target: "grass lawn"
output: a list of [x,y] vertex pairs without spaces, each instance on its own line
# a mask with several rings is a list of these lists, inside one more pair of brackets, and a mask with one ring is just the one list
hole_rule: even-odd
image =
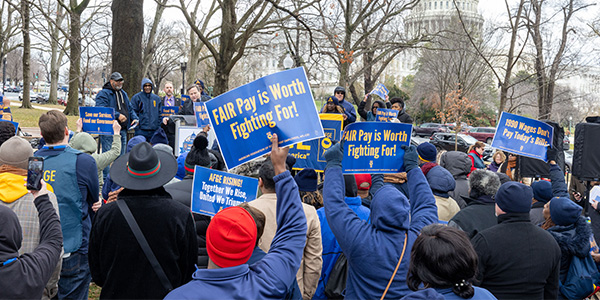
[[[11,109],[13,117],[13,121],[19,123],[19,127],[38,127],[38,123],[39,117],[44,113],[48,110],[32,109],[22,109],[12,105]],[[76,130],[76,122],[79,117],[77,116],[67,116],[69,128],[74,131]],[[60,108],[64,109],[64,106],[54,105],[44,105],[44,107],[53,107]]]

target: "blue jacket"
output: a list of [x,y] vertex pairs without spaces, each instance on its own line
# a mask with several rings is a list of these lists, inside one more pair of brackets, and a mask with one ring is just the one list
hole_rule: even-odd
[[[356,120],[356,111],[354,107],[350,102],[345,99],[339,102],[339,104],[344,108],[344,112],[347,116],[347,120],[344,121],[344,124],[350,124],[355,122]],[[321,108],[325,107],[326,104]]]
[[410,293],[405,281],[409,264],[411,248],[421,229],[425,226],[438,222],[435,199],[420,168],[416,168],[408,172],[407,176],[410,195],[413,195],[410,203],[404,195],[392,186],[386,185],[374,193],[371,205],[371,225],[359,218],[344,202],[344,185],[342,179],[342,172],[340,167],[330,167],[325,172],[324,206],[328,223],[348,260],[349,266],[346,294],[346,299],[373,299],[380,298],[390,279],[401,255],[406,233],[407,235],[407,244],[403,259],[391,286],[387,293],[386,298],[397,299]]
[[199,269],[192,275],[192,281],[172,291],[165,299],[282,299],[296,277],[300,264],[306,239],[307,224],[297,186],[292,176],[287,171],[274,177],[276,194],[278,199],[277,204],[277,218],[278,230],[272,242],[270,250],[264,258],[252,265],[244,264],[233,267],[218,269]]
[[[327,299],[324,290],[325,285],[328,281],[331,272],[339,256],[343,252],[337,241],[327,221],[324,208],[321,208],[316,211],[321,225],[321,235],[323,247],[322,257],[323,261],[323,264],[317,288],[313,297],[313,299]],[[362,201],[360,197],[345,197],[345,202],[360,219],[369,223],[370,211],[368,208],[362,205]],[[334,180],[338,180],[341,178],[334,178]]]
[[142,79],[141,87],[142,91],[134,95],[131,100],[131,104],[140,121],[139,128],[143,130],[154,131],[159,128],[162,120],[160,113],[163,105],[163,101],[161,101],[160,97],[152,93],[144,93],[143,86],[148,83],[152,85],[152,90],[154,87],[152,81],[146,78]]
[[[103,89],[99,91],[96,97],[96,107],[110,107],[114,108],[115,112],[115,120],[118,120],[120,115],[120,110],[117,101],[116,91],[112,87],[108,81],[103,87]],[[127,128],[122,127],[122,130],[129,129],[133,120],[137,120],[138,117],[133,108],[130,102],[127,94],[124,90],[120,90],[122,96],[124,101],[127,105],[127,109],[129,116],[127,116]]]

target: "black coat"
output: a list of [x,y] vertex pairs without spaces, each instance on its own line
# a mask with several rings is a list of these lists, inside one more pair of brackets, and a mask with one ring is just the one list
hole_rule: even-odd
[[[98,211],[91,230],[89,253],[89,265],[93,281],[102,287],[100,298],[111,299],[162,299],[169,293],[163,286],[140,246],[116,202],[112,202],[101,207]],[[191,280],[191,276],[195,270],[197,247],[194,224],[189,208],[172,200],[170,195],[161,187],[150,191],[133,191],[125,189],[119,195],[117,200],[126,202],[153,252],[173,287],[177,288]]]
[[554,238],[546,231],[532,224],[529,218],[529,213],[518,214],[510,213],[498,216],[499,224],[483,231],[476,235],[472,240],[473,245],[479,257],[479,270],[476,283],[491,292],[499,299],[556,299],[558,294],[560,262],[560,249]]
[[[211,218],[207,216],[193,213],[193,217],[195,222],[196,232],[196,236],[198,241],[197,262],[198,269],[206,269],[208,265],[208,254],[206,248],[206,232],[210,222]],[[165,190],[171,195],[174,200],[185,205],[189,208],[191,204],[191,196],[193,180],[193,176],[189,175],[178,182],[170,184],[165,186]]]
[[471,239],[480,232],[498,224],[497,218],[495,215],[495,204],[491,196],[482,196],[477,199],[466,198],[469,203],[466,207],[457,213],[448,223],[449,226],[458,228],[465,232],[470,239]]
[[[47,195],[43,195],[36,198],[34,202],[38,212],[40,224],[40,242],[33,252],[19,256],[18,251],[21,246],[22,238],[22,231],[16,214],[6,206],[0,205],[0,299],[40,299],[46,285],[59,261],[63,238],[59,218]],[[17,257],[19,258],[3,266],[2,264]]]

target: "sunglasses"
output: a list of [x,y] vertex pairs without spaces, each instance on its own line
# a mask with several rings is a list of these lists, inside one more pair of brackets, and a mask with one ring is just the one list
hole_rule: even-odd
[[344,94],[344,92],[337,92],[334,94]]

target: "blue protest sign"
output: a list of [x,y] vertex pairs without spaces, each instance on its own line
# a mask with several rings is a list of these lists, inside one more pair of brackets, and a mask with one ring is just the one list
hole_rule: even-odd
[[397,118],[399,111],[392,109],[388,109],[378,108],[376,112],[376,119],[375,121],[385,122],[389,122],[394,119]]
[[19,123],[7,120],[4,120],[0,118],[0,121],[4,122],[8,122],[12,123],[15,128],[15,135],[19,134],[18,133],[18,131]]
[[203,128],[205,126],[210,124],[210,122],[207,110],[205,104],[202,102],[194,102],[194,109],[196,120],[197,127]]
[[161,117],[167,117],[169,116],[178,114],[179,110],[179,107],[177,106],[163,106],[161,109]]
[[324,137],[323,130],[304,69],[301,67],[269,75],[221,95],[205,103],[210,119],[212,128],[216,134],[226,165],[230,169],[265,154],[269,153],[271,149],[270,138],[274,132],[278,135],[280,148],[301,142]]
[[346,127],[342,138],[344,141],[344,156],[342,162],[342,167],[343,173],[357,174],[366,173],[396,173],[403,170],[403,162],[404,150],[400,148],[403,145],[410,145],[410,139],[412,132],[412,124],[372,122],[351,123]]
[[538,159],[546,161],[546,154],[547,146],[552,145],[553,133],[553,127],[541,121],[536,120],[513,114],[502,112],[500,119],[498,123],[492,144],[493,147],[519,155]]
[[377,85],[374,90],[369,93],[370,94],[374,94],[378,96],[382,99],[385,99],[389,92],[387,88],[382,84],[381,83]]
[[258,183],[257,179],[196,166],[194,173],[191,200],[191,211],[197,213],[209,216],[213,216],[222,209],[232,206],[236,206],[244,202],[250,201],[256,198]]
[[307,168],[311,168],[318,172],[323,172],[326,165],[326,161],[324,157],[324,153],[332,145],[332,141],[340,141],[342,134],[343,115],[339,114],[326,113],[319,115],[324,132],[325,137],[305,142],[299,143],[290,147],[289,154],[296,158],[296,162],[293,169],[300,170]]
[[114,109],[110,107],[79,107],[79,113],[82,120],[82,131],[92,134],[113,135],[114,133],[112,126],[115,119],[114,116]]

